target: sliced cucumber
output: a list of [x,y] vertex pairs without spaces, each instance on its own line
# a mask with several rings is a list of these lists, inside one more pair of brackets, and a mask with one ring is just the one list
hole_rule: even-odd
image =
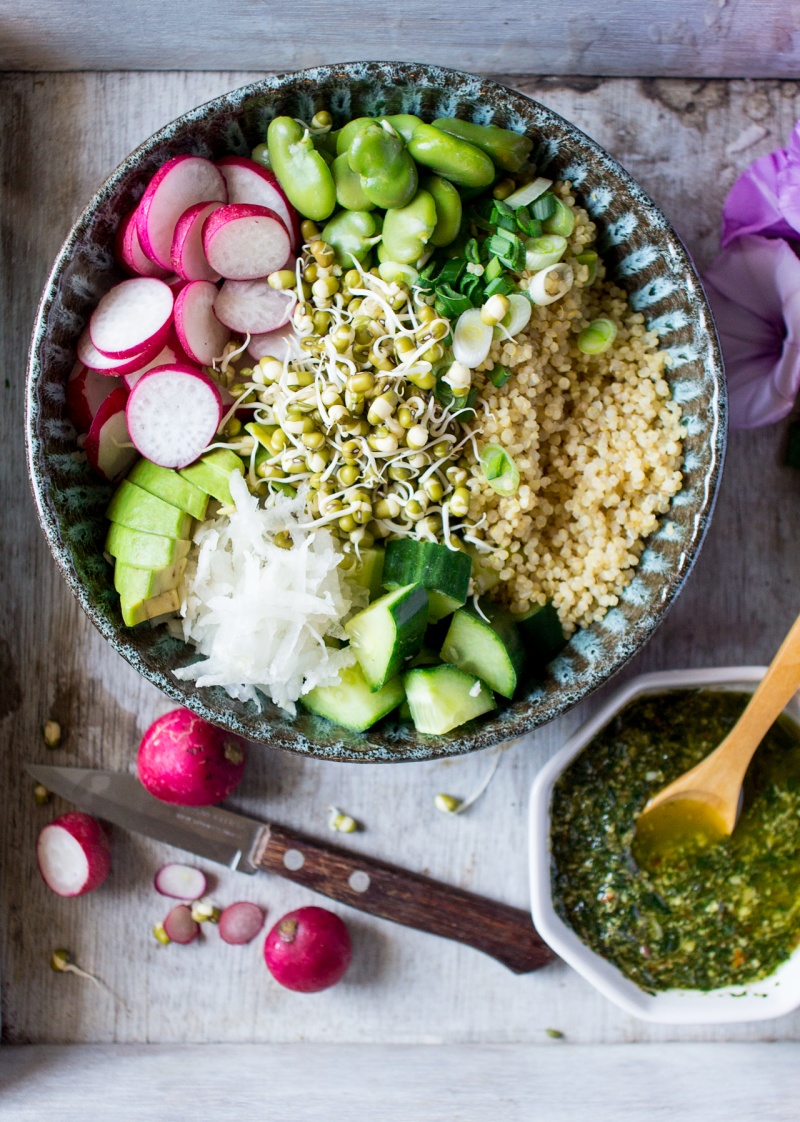
[[453,550],[437,543],[412,539],[394,539],[387,543],[383,580],[384,588],[391,589],[402,587],[412,583],[419,583],[427,589],[430,603],[429,618],[433,623],[450,614],[466,602],[472,565],[472,560],[467,553]]
[[549,662],[553,660],[564,648],[568,641],[564,634],[557,611],[550,600],[544,605],[537,605],[525,614],[511,616],[520,629],[530,667],[533,673],[540,674]]
[[364,731],[399,705],[404,700],[404,689],[400,677],[395,677],[377,691],[372,691],[366,681],[360,667],[357,663],[341,672],[339,684],[325,687],[317,687],[301,697],[301,703],[310,711],[355,731]]
[[407,672],[403,679],[409,708],[417,731],[424,734],[443,734],[496,707],[494,697],[490,689],[479,679],[450,664],[444,664],[436,667],[414,669]]
[[488,684],[493,690],[509,698],[513,696],[524,661],[524,648],[515,625],[505,613],[497,613],[487,622],[471,611],[463,609],[455,612],[441,651],[442,660],[457,666],[465,672],[475,674]]
[[368,590],[370,601],[376,600],[382,593],[382,578],[384,566],[384,549],[379,547],[361,549],[361,563],[354,569],[348,571],[348,575],[355,582]]
[[421,650],[428,619],[428,599],[424,588],[418,584],[410,584],[382,596],[352,618],[345,626],[350,636],[352,649],[372,690],[379,690],[404,667],[405,662]]

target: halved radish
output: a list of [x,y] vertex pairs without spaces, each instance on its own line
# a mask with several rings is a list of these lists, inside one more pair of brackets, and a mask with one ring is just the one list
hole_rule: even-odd
[[188,208],[180,217],[175,228],[171,249],[171,259],[172,267],[178,276],[186,281],[199,280],[216,281],[220,279],[220,274],[211,268],[204,254],[202,236],[203,224],[210,215],[223,204],[216,202],[200,202]]
[[272,332],[252,336],[247,349],[252,358],[257,361],[264,357],[273,357],[283,362],[289,357],[296,357],[300,355],[300,349],[292,322]]
[[210,266],[226,279],[245,280],[261,278],[282,267],[290,256],[292,247],[289,233],[278,215],[271,208],[246,204],[235,204],[221,207],[209,216],[203,228],[203,247]]
[[171,267],[170,255],[174,231],[180,216],[192,205],[206,201],[226,202],[227,190],[224,177],[212,162],[202,157],[183,155],[167,161],[153,176],[137,208],[137,228],[143,251],[153,260],[166,269]]
[[103,296],[90,317],[89,328],[91,342],[99,351],[111,358],[126,358],[163,343],[171,323],[174,300],[172,290],[158,278],[137,277],[119,283]]
[[123,376],[123,381],[129,390],[133,388],[138,381],[144,374],[157,367],[177,363],[190,363],[191,361],[183,349],[177,337],[177,333],[173,331],[160,351],[148,361],[134,370],[126,372]]
[[192,917],[191,910],[187,904],[179,904],[171,910],[163,922],[164,930],[170,941],[182,945],[188,944],[195,940],[200,933],[200,926]]
[[225,280],[214,302],[214,311],[217,318],[235,333],[262,334],[276,330],[288,323],[297,302],[296,293],[277,290],[271,287],[266,279],[246,281]]
[[241,945],[251,942],[263,928],[265,920],[265,913],[263,909],[254,903],[246,901],[240,901],[226,907],[220,916],[218,926],[220,936],[224,942],[234,945]]
[[274,174],[269,170],[248,157],[230,155],[217,161],[217,166],[225,178],[228,192],[228,202],[232,204],[244,203],[267,207],[274,211],[284,223],[290,235],[292,248],[295,252],[301,243],[300,220],[298,213],[290,203]]
[[195,867],[177,863],[169,863],[159,869],[154,878],[154,886],[161,895],[184,900],[195,901],[205,894],[207,887],[207,879],[204,873]]
[[210,282],[197,280],[186,284],[177,295],[174,308],[174,322],[179,342],[191,360],[205,366],[211,365],[212,361],[220,356],[230,337],[230,332],[214,314],[214,306],[218,293],[216,286]]
[[105,375],[86,366],[79,360],[75,365],[68,379],[66,387],[66,405],[68,415],[79,433],[87,433],[98,410],[106,398],[116,389],[121,388],[123,384],[121,379]]
[[91,369],[109,376],[123,375],[139,368],[148,362],[159,350],[161,345],[158,340],[140,353],[124,358],[110,358],[98,350],[92,343],[87,326],[79,338],[77,346],[77,353],[79,360]]
[[113,482],[125,475],[138,457],[137,449],[132,446],[126,420],[126,406],[129,396],[127,388],[121,388],[113,391],[100,406],[93,420],[86,438],[85,451],[90,465],[106,479]]
[[136,217],[136,209],[127,215],[121,220],[117,233],[115,244],[115,254],[119,262],[126,271],[134,275],[153,277],[164,279],[168,275],[168,271],[148,257],[142,249],[138,233]]
[[37,861],[41,875],[50,889],[61,897],[75,897],[91,891],[103,883],[110,871],[111,857],[107,835],[101,823],[84,812],[68,812],[41,829],[37,843]]
[[183,364],[173,364],[151,370],[140,379],[130,394],[127,406],[127,422],[132,441],[140,453],[154,463],[166,468],[182,468],[197,459],[213,439],[222,416],[222,402],[219,390],[209,377],[199,368]]

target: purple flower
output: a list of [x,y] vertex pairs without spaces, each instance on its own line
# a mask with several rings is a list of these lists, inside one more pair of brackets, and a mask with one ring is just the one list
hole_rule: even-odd
[[723,210],[721,243],[724,248],[738,237],[750,234],[793,239],[800,237],[800,121],[798,121],[790,138],[788,146],[753,162],[737,179],[727,197]]

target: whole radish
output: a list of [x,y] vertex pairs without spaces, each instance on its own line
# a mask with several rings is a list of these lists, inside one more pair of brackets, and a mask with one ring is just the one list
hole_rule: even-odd
[[245,760],[245,742],[241,737],[217,728],[186,709],[176,709],[158,718],[144,734],[138,752],[138,777],[150,794],[164,802],[188,806],[214,805],[230,795],[242,778]]
[[64,897],[75,897],[92,891],[104,882],[110,870],[111,856],[107,834],[101,823],[86,813],[74,811],[61,816],[42,829],[37,840],[37,861],[42,877],[53,892]]
[[304,993],[319,992],[335,985],[342,979],[350,964],[352,955],[351,940],[346,926],[337,915],[321,907],[308,906],[289,913],[276,923],[267,936],[264,948],[264,955],[267,968],[278,983],[291,990]]

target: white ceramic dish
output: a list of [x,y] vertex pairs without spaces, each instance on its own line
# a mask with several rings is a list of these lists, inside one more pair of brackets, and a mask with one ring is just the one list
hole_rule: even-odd
[[[538,931],[555,952],[610,1000],[627,1012],[648,1021],[675,1024],[728,1023],[768,1019],[791,1012],[800,1005],[800,947],[768,978],[743,986],[732,986],[711,991],[671,990],[646,994],[614,965],[590,949],[556,913],[551,896],[550,812],[553,784],[570,763],[617,712],[640,694],[679,688],[706,687],[752,691],[765,672],[765,667],[731,667],[700,670],[682,670],[640,675],[618,690],[592,719],[583,725],[537,775],[530,798],[530,854],[532,915]],[[800,724],[800,692],[797,693],[784,711]]]

